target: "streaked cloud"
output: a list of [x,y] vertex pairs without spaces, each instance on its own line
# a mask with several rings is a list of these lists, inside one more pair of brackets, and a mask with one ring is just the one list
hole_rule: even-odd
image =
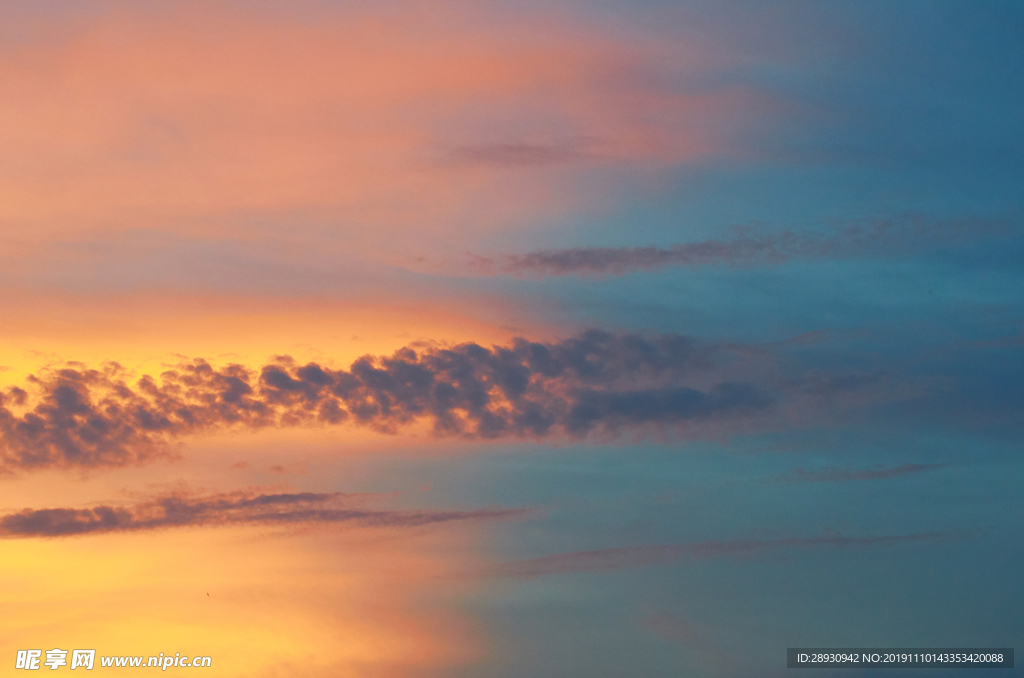
[[794,548],[818,548],[829,547],[862,548],[954,538],[959,534],[946,531],[875,537],[848,537],[833,535],[805,538],[792,538],[771,540],[717,541],[671,544],[641,547],[627,547],[565,553],[498,564],[487,570],[486,574],[499,577],[534,578],[547,575],[583,572],[602,572],[628,569],[688,559],[751,555],[772,551]]
[[379,527],[412,527],[456,521],[519,518],[528,512],[524,509],[490,508],[471,510],[374,510],[354,506],[349,495],[341,493],[290,493],[262,494],[251,492],[236,492],[204,496],[168,495],[129,506],[102,505],[89,508],[63,508],[29,509],[0,516],[0,537],[16,538],[31,537],[51,537],[205,525],[252,524],[276,525],[299,523],[348,523]]
[[453,160],[465,163],[504,166],[540,166],[576,162],[594,158],[593,154],[581,145],[573,143],[551,144],[525,143],[492,143],[457,147],[452,154]]
[[970,240],[1005,233],[1005,224],[992,220],[969,219],[939,220],[916,216],[868,220],[821,232],[775,231],[760,231],[747,227],[734,229],[730,237],[671,245],[667,247],[583,247],[539,250],[527,253],[493,257],[470,255],[469,264],[472,269],[489,274],[504,273],[528,277],[579,275],[617,275],[640,270],[655,270],[667,267],[694,267],[719,265],[742,267],[775,265],[798,259],[833,258],[904,255],[915,250],[923,250],[940,245],[953,245]]
[[665,612],[653,612],[646,615],[643,621],[644,628],[664,639],[684,647],[689,655],[695,657],[702,666],[718,672],[735,672],[737,660],[735,654],[717,638],[718,634],[714,629],[696,620]]
[[779,477],[778,482],[838,482],[864,480],[886,479],[915,474],[948,466],[944,463],[926,464],[916,464],[906,463],[898,466],[888,467],[880,465],[867,469],[853,470],[830,467],[809,470],[798,468],[788,474]]

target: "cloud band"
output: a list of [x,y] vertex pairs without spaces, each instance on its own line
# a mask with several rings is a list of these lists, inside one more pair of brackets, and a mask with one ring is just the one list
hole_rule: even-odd
[[0,439],[3,462],[8,469],[59,466],[90,467],[131,464],[166,453],[169,442],[186,434],[234,426],[252,428],[313,424],[332,425],[344,422],[390,432],[415,421],[428,421],[436,435],[484,438],[563,435],[574,437],[646,425],[683,426],[691,423],[745,417],[771,408],[775,399],[765,390],[751,383],[708,379],[713,350],[677,334],[648,338],[631,334],[616,335],[592,329],[573,339],[548,344],[515,339],[510,346],[486,348],[473,343],[451,347],[403,348],[390,357],[363,357],[346,370],[336,370],[314,363],[299,365],[285,356],[254,370],[236,364],[218,369],[200,359],[163,373],[159,380],[146,375],[130,384],[126,372],[114,363],[101,371],[73,365],[29,379],[39,394],[33,400],[25,389],[12,388],[0,397]]

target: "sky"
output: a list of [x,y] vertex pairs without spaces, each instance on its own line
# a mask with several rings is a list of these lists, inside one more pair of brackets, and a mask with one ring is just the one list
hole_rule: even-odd
[[[568,678],[785,676],[787,647],[1024,647],[1024,458],[1024,6],[1013,1],[583,0],[468,2],[6,0],[0,8],[0,675],[14,675],[18,650],[95,649],[98,656],[210,656],[204,675],[261,678]],[[896,671],[839,669],[815,674],[894,676]],[[95,671],[148,676],[153,670],[101,667]],[[972,669],[932,669],[935,678],[974,674]]]

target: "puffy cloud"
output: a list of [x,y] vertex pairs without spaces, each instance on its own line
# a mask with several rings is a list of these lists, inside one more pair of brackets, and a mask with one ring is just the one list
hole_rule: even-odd
[[473,342],[452,347],[405,347],[389,357],[362,357],[347,370],[335,370],[316,363],[300,365],[282,356],[255,370],[237,364],[216,368],[202,359],[183,364],[155,379],[147,375],[129,384],[127,372],[114,363],[99,371],[75,364],[30,379],[39,392],[34,400],[23,388],[8,389],[0,401],[0,440],[5,467],[128,465],[167,453],[169,442],[187,434],[220,428],[352,424],[389,432],[416,421],[430,422],[435,435],[481,438],[602,435],[643,426],[677,427],[745,418],[770,410],[776,398],[759,385],[715,376],[715,362],[727,349],[700,345],[681,335],[644,336],[591,330],[571,339],[546,344],[517,338],[510,345],[485,348]]

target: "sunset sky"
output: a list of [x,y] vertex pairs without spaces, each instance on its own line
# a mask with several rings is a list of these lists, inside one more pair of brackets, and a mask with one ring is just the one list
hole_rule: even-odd
[[[245,678],[486,678],[783,677],[787,647],[1024,647],[1024,188],[1024,4],[1005,1],[512,0],[485,2],[2,0],[0,17],[0,676],[14,675],[17,650],[95,649],[98,655],[210,655],[201,675]],[[98,673],[152,676],[153,670],[99,667]]]

